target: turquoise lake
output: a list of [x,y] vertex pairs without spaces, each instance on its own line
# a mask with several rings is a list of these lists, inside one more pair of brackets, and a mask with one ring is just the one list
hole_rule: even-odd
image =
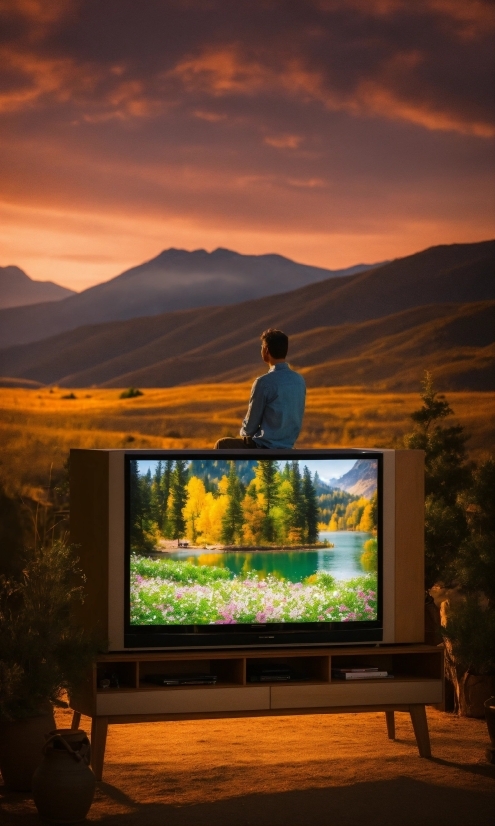
[[172,559],[186,561],[199,565],[207,565],[227,568],[236,575],[256,572],[263,578],[270,574],[278,578],[298,582],[318,571],[328,572],[337,580],[346,580],[366,573],[360,561],[364,543],[372,537],[371,533],[348,531],[320,532],[319,541],[327,540],[334,544],[334,548],[307,551],[229,552],[221,553],[213,551],[209,552],[201,549],[186,549],[166,555]]

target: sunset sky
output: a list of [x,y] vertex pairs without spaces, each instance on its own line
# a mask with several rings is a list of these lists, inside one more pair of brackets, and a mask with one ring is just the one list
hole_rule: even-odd
[[484,240],[494,236],[495,208],[493,193],[495,116],[493,102],[493,45],[495,6],[486,0],[178,0],[2,0],[0,7],[0,265],[17,264],[35,279],[50,279],[77,290],[107,279],[171,246],[188,249],[226,247],[248,255],[276,252],[305,263],[334,268],[404,256],[435,244]]

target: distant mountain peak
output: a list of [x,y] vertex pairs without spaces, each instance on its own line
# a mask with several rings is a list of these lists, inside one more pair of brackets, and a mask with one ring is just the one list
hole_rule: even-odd
[[19,267],[15,265],[0,267],[0,309],[6,309],[61,300],[75,294],[74,291],[49,281],[36,281],[32,279]]
[[218,247],[210,253],[211,256],[220,257],[235,257],[241,255],[234,251],[230,250],[226,248]]

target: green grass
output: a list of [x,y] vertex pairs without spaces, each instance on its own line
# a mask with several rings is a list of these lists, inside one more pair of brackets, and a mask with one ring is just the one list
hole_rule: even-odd
[[372,573],[337,583],[327,572],[316,572],[301,583],[294,583],[269,575],[262,580],[254,573],[237,576],[225,569],[212,566],[196,566],[186,562],[167,560],[150,560],[144,557],[133,557],[131,563],[131,625],[193,625],[286,622],[344,622],[376,619],[376,575]]

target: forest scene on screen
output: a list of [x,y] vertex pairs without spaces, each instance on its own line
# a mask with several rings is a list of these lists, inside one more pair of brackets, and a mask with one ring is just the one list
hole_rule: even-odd
[[129,500],[130,578],[130,622],[134,626],[275,623],[323,623],[372,621],[377,619],[377,460],[360,458],[279,461],[272,459],[130,460]]

